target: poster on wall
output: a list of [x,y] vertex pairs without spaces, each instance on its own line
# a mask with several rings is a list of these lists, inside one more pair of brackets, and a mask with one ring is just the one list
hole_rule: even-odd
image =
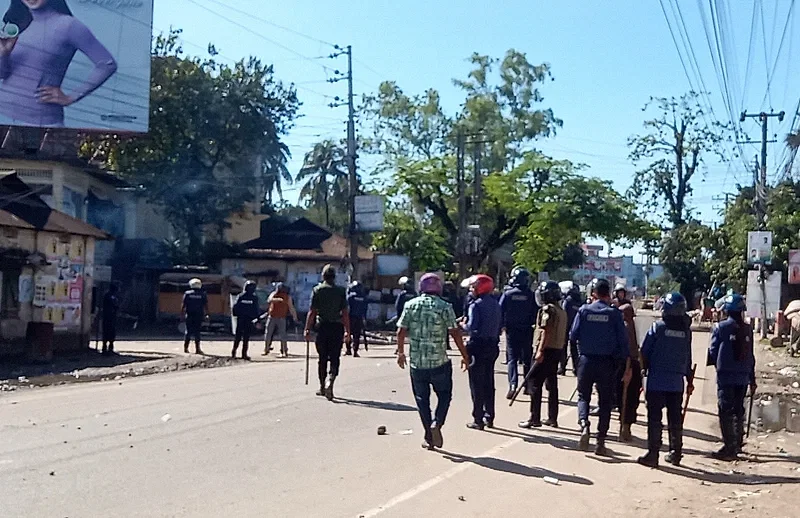
[[789,284],[800,284],[800,250],[790,250],[788,254],[788,280]]
[[18,287],[18,301],[23,304],[31,303],[34,299],[34,279],[32,274],[28,273],[24,273],[19,276]]
[[770,265],[772,262],[772,241],[773,237],[772,232],[760,232],[748,232],[748,246],[747,251],[748,263],[750,266],[759,264]]
[[150,80],[150,46],[152,34],[153,0],[0,0],[0,37],[3,57],[2,78],[0,85],[0,125],[97,130],[110,130],[142,133],[148,131]]

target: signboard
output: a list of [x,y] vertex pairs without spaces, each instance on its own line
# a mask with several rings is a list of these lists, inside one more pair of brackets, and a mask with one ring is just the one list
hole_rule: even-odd
[[770,265],[772,262],[772,232],[748,232],[748,245],[747,249],[748,265],[754,265],[761,264]]
[[382,196],[366,195],[362,196],[356,196],[354,205],[355,213],[356,230],[360,232],[375,232],[382,231],[384,227],[384,219],[385,201]]
[[789,284],[800,284],[800,250],[790,250],[788,254],[788,280]]
[[[0,0],[0,12],[4,13],[0,28],[4,59],[0,87],[0,125],[133,132],[146,132],[148,128],[149,108],[151,27],[153,15],[153,0],[37,0]],[[35,17],[31,13],[30,4],[37,7]]]
[[[747,316],[751,318],[761,318],[762,300],[762,291],[759,279],[759,271],[748,271],[748,277],[746,298],[747,306]],[[780,303],[782,272],[774,272],[766,279],[765,286],[767,313],[768,317],[774,318],[780,308]]]

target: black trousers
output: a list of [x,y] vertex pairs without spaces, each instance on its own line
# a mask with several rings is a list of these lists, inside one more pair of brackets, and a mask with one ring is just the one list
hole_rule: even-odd
[[366,338],[365,333],[364,318],[360,317],[350,317],[350,343],[346,349],[350,350],[352,345],[352,351],[358,352],[360,346],[362,334],[364,334],[365,344],[366,346]]
[[682,410],[683,392],[669,392],[648,390],[646,395],[648,418],[648,448],[651,453],[660,451],[662,443],[662,426],[663,409],[666,408],[667,412],[668,433],[669,439],[669,450],[681,455],[683,443],[682,436],[683,431],[682,418]]
[[319,358],[318,363],[318,375],[321,386],[325,384],[325,380],[328,374],[328,369],[330,364],[330,376],[333,378],[337,377],[339,373],[341,352],[343,347],[344,327],[341,323],[322,323],[318,326],[315,343]]
[[562,350],[558,349],[545,349],[543,363],[533,363],[533,372],[530,377],[528,387],[531,394],[531,402],[530,406],[531,414],[531,420],[535,422],[541,422],[541,410],[543,386],[548,390],[548,416],[551,421],[557,421],[559,405],[558,392],[558,383],[557,374],[562,354]]
[[108,348],[108,350],[113,351],[114,347],[114,343],[116,338],[116,320],[102,320],[102,330],[103,352]]
[[568,363],[568,357],[571,357],[572,363],[572,369],[574,373],[577,373],[579,357],[577,343],[570,344],[568,339],[567,343],[562,350],[561,365],[560,363],[561,370],[566,371]]
[[493,421],[495,417],[495,390],[494,367],[499,354],[499,348],[497,344],[475,347],[469,346],[469,353],[474,359],[474,363],[469,370],[469,381],[473,407],[472,415],[475,423],[482,423],[484,418],[488,421]]
[[200,349],[201,337],[201,331],[203,320],[203,315],[198,316],[189,314],[191,315],[187,315],[185,324],[186,326],[184,347],[187,348],[191,340],[194,339],[196,349]]
[[235,356],[240,343],[242,344],[242,358],[247,357],[249,347],[249,343],[254,327],[251,320],[240,317],[238,317],[237,328],[235,335],[232,356]]

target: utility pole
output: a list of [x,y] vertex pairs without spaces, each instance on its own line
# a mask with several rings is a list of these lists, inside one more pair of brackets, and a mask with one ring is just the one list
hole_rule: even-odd
[[481,146],[484,141],[475,141],[473,152],[474,178],[474,192],[473,213],[473,221],[476,225],[480,225],[481,221],[482,203],[483,192],[482,185],[482,181],[483,177],[481,167],[481,157],[482,151]]
[[456,140],[457,139],[456,171],[458,190],[458,234],[456,242],[456,246],[458,251],[459,271],[459,278],[464,279],[467,273],[466,254],[466,242],[465,238],[466,226],[466,191],[464,155],[465,155],[465,136],[463,130],[459,127],[457,130]]
[[[336,53],[330,55],[330,59],[343,55],[347,56],[348,71],[346,77],[339,77],[328,79],[332,83],[345,79],[348,83],[348,95],[346,104],[348,108],[347,133],[347,149],[346,160],[348,168],[348,193],[349,227],[348,235],[349,245],[349,256],[351,268],[351,281],[357,280],[359,259],[358,254],[358,230],[356,222],[355,202],[359,187],[356,166],[357,155],[355,131],[355,117],[353,83],[352,54],[352,46],[348,45],[345,49],[335,44]],[[345,103],[330,103],[331,107],[343,106]],[[340,74],[337,69],[336,74]]]
[[[740,122],[744,122],[748,118],[758,118],[761,124],[762,133],[761,140],[761,164],[755,182],[756,206],[759,230],[764,230],[766,226],[766,205],[768,184],[767,179],[767,144],[776,141],[768,139],[768,122],[770,118],[775,117],[782,123],[786,112],[782,111],[778,113],[770,112],[771,113],[761,112],[757,114],[749,114],[743,111],[740,117]],[[761,291],[761,318],[760,335],[762,339],[766,339],[768,335],[768,321],[766,291],[766,279],[768,272],[763,264],[758,264],[759,280]]]

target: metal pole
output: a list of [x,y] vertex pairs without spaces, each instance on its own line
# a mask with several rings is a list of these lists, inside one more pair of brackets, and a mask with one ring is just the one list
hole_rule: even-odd
[[355,128],[355,119],[353,85],[352,52],[352,46],[348,44],[346,52],[348,61],[348,111],[347,136],[347,152],[348,158],[347,162],[349,173],[349,202],[350,216],[349,235],[350,245],[349,252],[352,270],[351,280],[358,280],[358,246],[357,231],[355,211],[355,200],[358,193],[358,180],[356,172],[356,151]]

